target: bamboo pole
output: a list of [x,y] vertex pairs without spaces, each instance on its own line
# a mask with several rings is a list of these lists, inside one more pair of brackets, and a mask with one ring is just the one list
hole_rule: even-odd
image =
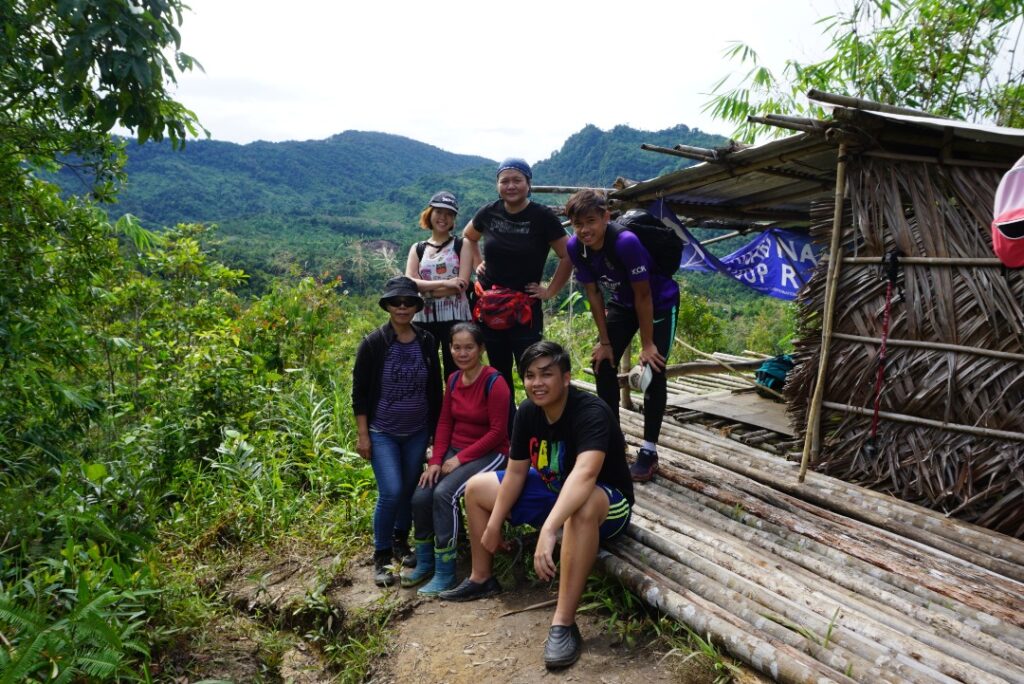
[[639,146],[642,150],[655,152],[663,154],[705,162],[712,161],[708,158],[703,156],[693,155],[671,148],[644,143]]
[[977,160],[948,158],[890,152],[879,150],[867,150],[863,152],[864,156],[891,160],[933,164],[949,166],[958,166],[994,169],[1006,171],[1012,164],[1007,163]]
[[[1024,666],[1024,631],[1007,624],[996,624],[988,615],[980,615],[972,608],[951,602],[947,597],[934,593],[912,592],[902,586],[898,576],[878,572],[877,568],[791,533],[787,530],[767,523],[747,512],[728,508],[723,504],[672,482],[659,482],[644,489],[659,508],[657,522],[688,537],[701,540],[713,549],[724,548],[715,541],[720,535],[732,540],[732,544],[754,547],[748,552],[754,554],[758,565],[768,564],[806,583],[831,581],[830,596],[844,602],[869,600],[886,607],[891,615],[912,617],[937,633],[946,632],[1018,666]],[[785,560],[790,565],[778,565],[775,557]],[[636,510],[643,512],[645,502],[638,502]],[[719,515],[709,518],[709,510]]]
[[[633,410],[633,406],[632,395],[627,382],[624,386],[620,381],[620,406],[625,409],[629,410]],[[631,353],[631,344],[626,346],[620,359],[620,367],[632,368]]]
[[[941,429],[977,436],[1016,441],[1024,441],[1024,433],[952,423],[903,414],[885,411],[878,411],[879,418],[916,425]],[[872,416],[874,410],[835,402],[823,402],[823,406],[830,409],[859,415]]]
[[[1019,362],[1024,362],[1024,354],[1015,353],[977,347],[919,340],[907,340],[887,338],[886,342],[887,346],[914,348],[983,356]],[[871,337],[841,333],[833,333],[833,339],[869,344],[881,344],[881,338]]]
[[675,150],[682,153],[702,157],[710,161],[726,161],[722,158],[730,154],[728,151],[721,153],[715,149],[705,148],[682,144],[678,144],[672,147]]
[[717,646],[723,646],[733,655],[774,680],[786,684],[824,684],[828,682],[849,683],[854,681],[838,673],[825,673],[822,666],[795,649],[758,635],[750,634],[747,625],[717,606],[684,589],[677,592],[658,582],[651,570],[641,570],[635,565],[612,553],[600,551],[598,559],[603,568],[652,605],[700,635],[707,635]]
[[[780,468],[772,470],[759,463],[730,455],[742,450],[758,451],[751,447],[708,433],[704,442],[682,442],[667,420],[663,427],[661,441],[667,448],[698,459],[684,462],[691,472],[705,473],[711,481],[742,483],[749,490],[753,481],[764,487],[760,496],[773,496],[780,492],[786,492],[800,500],[806,499],[821,509],[840,514],[844,519],[852,517],[889,531],[898,536],[899,544],[905,545],[909,538],[931,548],[938,549],[960,560],[1020,582],[1024,581],[1024,543],[962,522],[943,518],[934,512],[863,488],[849,494],[853,486],[830,485],[826,476],[818,476],[813,488],[796,485],[791,478],[791,464],[762,453],[765,460],[770,459],[780,464]],[[622,420],[622,430],[629,435],[641,435],[640,429],[635,422]]]
[[749,231],[743,231],[737,230],[729,233],[702,241],[700,244],[704,246],[736,237],[746,235]]
[[[931,682],[938,671],[962,681],[998,683],[1014,677],[1015,666],[952,635],[938,635],[929,627],[884,606],[865,601],[851,592],[833,592],[828,584],[787,563],[768,562],[718,534],[706,533],[703,541],[668,527],[660,520],[663,516],[641,506],[637,511],[640,520],[629,528],[627,534],[640,543],[675,561],[675,567],[687,567],[763,606],[789,622],[822,636],[832,627],[832,642],[860,661],[855,668],[862,679],[867,674],[864,660],[876,663],[912,682]],[[688,588],[699,591],[673,567],[659,566],[655,561],[654,568]],[[843,670],[847,664],[833,660],[834,652],[813,652],[816,658],[837,669]],[[935,672],[923,673],[908,666],[902,657],[910,652],[917,661]],[[736,610],[743,600],[726,595],[731,612],[751,621],[745,612]],[[671,506],[671,500],[662,499],[656,502],[660,507]],[[880,675],[873,672],[867,681],[879,681]],[[841,616],[836,622],[830,622],[837,609]]]
[[948,118],[922,111],[873,101],[861,98],[829,93],[816,89],[811,89],[806,93],[809,99],[819,102],[868,111],[874,111],[937,119]]
[[[805,536],[859,558],[868,559],[873,564],[921,583],[931,590],[981,610],[999,619],[1019,626],[1024,624],[1024,595],[1014,600],[1012,595],[993,587],[991,591],[977,582],[968,587],[966,582],[952,584],[942,579],[951,572],[939,558],[918,554],[908,555],[913,549],[903,542],[904,549],[885,548],[878,538],[857,538],[855,527],[848,526],[842,527],[823,519],[814,520],[808,516],[781,509],[775,505],[751,496],[741,496],[722,487],[670,469],[659,470],[659,476],[733,506],[739,506],[761,518],[799,532]],[[990,574],[992,583],[999,581],[999,575]],[[965,571],[962,564],[958,571]]]
[[[668,378],[696,375],[722,373],[723,362],[717,360],[713,363],[699,362],[692,362],[670,365],[666,367],[665,374]],[[748,360],[741,362],[732,362],[732,372],[739,372],[743,370],[752,370],[758,368],[764,362],[760,360]],[[618,373],[619,385],[628,381],[628,373]],[[588,368],[583,370],[588,373]]]
[[820,414],[824,393],[825,377],[827,370],[836,296],[841,262],[838,259],[840,251],[843,223],[846,176],[846,163],[847,145],[841,144],[838,151],[833,226],[829,255],[822,332],[821,348],[814,391],[809,409],[804,445],[798,477],[798,482],[804,482],[812,450],[817,454],[819,447]]
[[[720,477],[737,476],[749,478],[773,489],[791,494],[840,514],[860,520],[954,555],[967,558],[970,562],[1024,582],[1024,542],[1006,536],[966,522],[951,519],[935,511],[827,476],[811,472],[808,487],[795,484],[791,476],[794,465],[758,450],[723,438],[712,432],[691,426],[680,426],[670,418],[663,423],[661,440],[668,448],[699,460],[689,462],[691,468],[699,468],[703,462]],[[635,415],[622,410],[619,417],[623,430],[629,434],[640,434]]]
[[564,194],[571,194],[583,190],[591,190],[606,194],[614,192],[614,188],[589,187],[583,186],[558,186],[539,185],[535,186],[531,186],[530,190],[535,193]]
[[[1003,267],[1002,263],[998,258],[958,257],[899,257],[900,266],[920,265],[937,266],[995,267]],[[870,256],[868,257],[844,257],[841,263],[853,265],[872,265],[879,266],[883,263],[884,257],[878,256]]]
[[797,131],[810,134],[823,134],[825,129],[813,125],[795,121],[789,121],[758,116],[748,115],[746,120],[751,123]]
[[[761,452],[762,459],[776,461],[782,466],[773,470],[753,461],[726,454],[742,450],[757,451],[752,447],[708,433],[709,439],[703,443],[680,441],[679,434],[667,420],[663,425],[661,443],[671,450],[700,459],[696,462],[685,460],[689,472],[703,473],[703,478],[723,483],[739,483],[750,491],[754,482],[767,489],[756,489],[760,496],[774,496],[780,492],[786,492],[800,501],[807,500],[804,506],[816,506],[819,517],[826,511],[840,514],[845,519],[851,517],[889,531],[898,536],[899,544],[905,546],[908,539],[949,554],[959,560],[1019,581],[1024,581],[1024,565],[1019,561],[1024,554],[1024,543],[962,522],[943,518],[932,511],[869,490],[856,488],[820,475],[810,486],[796,485],[791,478],[791,464]],[[623,420],[622,429],[628,435],[643,434],[635,422]],[[671,463],[673,456],[670,450],[667,457]]]
[[[743,540],[732,537],[732,530],[721,521],[714,527],[703,517],[692,518],[687,513],[666,516],[666,512],[686,510],[677,508],[673,496],[655,491],[636,506],[642,528],[663,536],[667,535],[686,552],[686,558],[677,560],[736,588],[737,583],[714,568],[722,568],[800,605],[826,619],[833,613],[835,602],[848,609],[844,626],[862,633],[896,652],[906,652],[910,646],[904,638],[910,638],[998,676],[1006,676],[1010,668],[1024,666],[1024,651],[978,631],[962,614],[951,619],[932,610],[932,605],[895,607],[885,584],[877,580],[861,583],[873,586],[868,595],[862,595],[805,568],[802,564],[764,556],[763,552],[748,549]],[[1004,624],[1001,635],[1023,632]],[[784,607],[775,608],[796,621],[801,615],[787,613]],[[855,573],[853,569],[841,568],[836,574]],[[866,657],[871,655],[851,645],[852,650]],[[939,656],[932,664],[937,669],[943,669]],[[885,630],[878,632],[872,624],[884,625]],[[1003,662],[991,662],[993,655]],[[750,586],[743,593],[752,594]]]
[[[679,587],[692,592],[709,602],[728,607],[729,613],[747,623],[751,632],[769,637],[811,657],[836,672],[856,672],[858,679],[868,676],[872,682],[901,682],[908,681],[872,664],[871,660],[888,661],[881,649],[862,646],[859,653],[852,651],[844,645],[833,642],[825,649],[821,645],[828,621],[806,611],[794,611],[794,607],[751,584],[725,576],[726,572],[710,563],[702,564],[711,574],[702,572],[680,560],[684,555],[676,550],[672,544],[636,525],[631,525],[627,532],[629,538],[617,540],[615,551],[635,558],[645,567],[653,569]],[[784,624],[800,625],[811,639]],[[921,684],[926,680],[918,678],[909,681]],[[820,630],[821,637],[812,633]],[[844,637],[843,642],[853,641]]]

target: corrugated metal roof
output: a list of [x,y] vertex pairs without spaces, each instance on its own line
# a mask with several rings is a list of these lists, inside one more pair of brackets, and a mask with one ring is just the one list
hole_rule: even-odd
[[807,225],[812,201],[829,199],[833,194],[839,140],[850,143],[852,153],[956,164],[972,164],[1008,168],[1024,151],[1024,130],[967,123],[953,120],[834,107],[834,120],[815,122],[820,129],[737,150],[718,150],[718,160],[702,163],[612,192],[610,198],[629,205],[640,205],[658,198],[666,199],[678,215],[698,223],[725,219],[788,226]]

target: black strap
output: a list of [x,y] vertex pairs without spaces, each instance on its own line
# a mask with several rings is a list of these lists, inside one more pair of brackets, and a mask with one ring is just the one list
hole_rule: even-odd
[[439,251],[449,244],[454,239],[456,240],[456,250],[459,250],[461,238],[455,238],[453,236],[449,236],[449,238],[439,245],[434,245],[427,240],[417,243],[416,250],[418,259],[422,260],[424,254],[428,245],[434,247],[435,252]]

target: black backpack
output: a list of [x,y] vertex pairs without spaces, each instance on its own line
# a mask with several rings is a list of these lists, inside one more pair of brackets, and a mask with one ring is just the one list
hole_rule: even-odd
[[[618,220],[609,223],[604,243],[607,248],[602,250],[618,270],[626,271],[625,266],[619,258],[613,246],[622,230],[627,230],[635,235],[651,256],[654,272],[662,276],[671,278],[679,269],[684,246],[682,236],[672,227],[668,226],[659,219],[644,210],[633,210],[621,216]],[[577,252],[584,262],[589,262],[589,258],[584,252],[582,243],[577,240]]]
[[[416,253],[419,260],[422,261],[427,245],[429,244],[427,240],[416,243]],[[456,254],[461,254],[462,238],[460,237],[455,237],[454,250]],[[439,247],[435,246],[435,250],[438,251],[448,244],[448,240]],[[450,241],[453,238],[449,238]]]
[[[510,393],[507,431],[509,439],[511,439],[512,431],[514,420],[517,410],[514,400],[513,388],[509,388]],[[497,378],[502,377],[501,372],[493,372],[487,379],[484,389],[485,399],[489,396],[491,389]],[[453,392],[459,379],[461,378],[462,370],[457,370],[451,376],[449,380],[449,393]]]

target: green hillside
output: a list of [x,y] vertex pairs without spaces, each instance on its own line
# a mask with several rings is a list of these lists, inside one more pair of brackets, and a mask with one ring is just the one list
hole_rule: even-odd
[[618,176],[633,180],[644,180],[692,165],[693,161],[674,156],[641,150],[639,145],[646,143],[666,147],[682,144],[700,147],[713,147],[727,144],[727,138],[706,133],[681,125],[655,132],[639,130],[622,125],[605,132],[593,125],[588,125],[568,138],[561,149],[545,160],[536,165],[535,176],[539,184],[608,187]]
[[[383,133],[348,131],[320,141],[256,142],[243,145],[227,142],[202,140],[189,142],[183,151],[175,152],[166,144],[127,145],[128,179],[111,214],[132,213],[147,222],[166,225],[190,221],[218,221],[267,214],[284,215],[317,212],[339,215],[358,215],[365,204],[386,198],[392,189],[414,183],[428,174],[454,174],[493,163],[482,157],[454,154],[408,138]],[[70,175],[61,179],[65,189],[75,193],[85,189]]]
[[[107,208],[112,217],[133,213],[148,227],[169,227],[182,222],[215,223],[218,227],[213,244],[220,260],[249,274],[246,290],[251,296],[265,291],[274,277],[307,275],[334,280],[340,277],[352,292],[370,291],[397,269],[403,269],[408,246],[424,235],[416,226],[417,217],[431,195],[441,188],[455,192],[461,204],[460,226],[483,204],[495,198],[494,175],[495,161],[478,156],[454,154],[405,137],[375,132],[347,131],[324,140],[239,144],[217,141],[193,141],[176,153],[167,144],[126,145],[128,179],[116,203]],[[605,132],[590,124],[572,136],[551,157],[534,165],[534,182],[539,185],[610,185],[618,175],[641,180],[683,167],[689,160],[640,150],[641,142],[670,146],[680,143],[708,146],[722,144],[725,139],[680,126],[653,132],[619,126]],[[67,194],[79,194],[89,190],[77,176],[65,171],[57,177]],[[537,195],[537,201],[555,204],[564,200],[563,196]]]

